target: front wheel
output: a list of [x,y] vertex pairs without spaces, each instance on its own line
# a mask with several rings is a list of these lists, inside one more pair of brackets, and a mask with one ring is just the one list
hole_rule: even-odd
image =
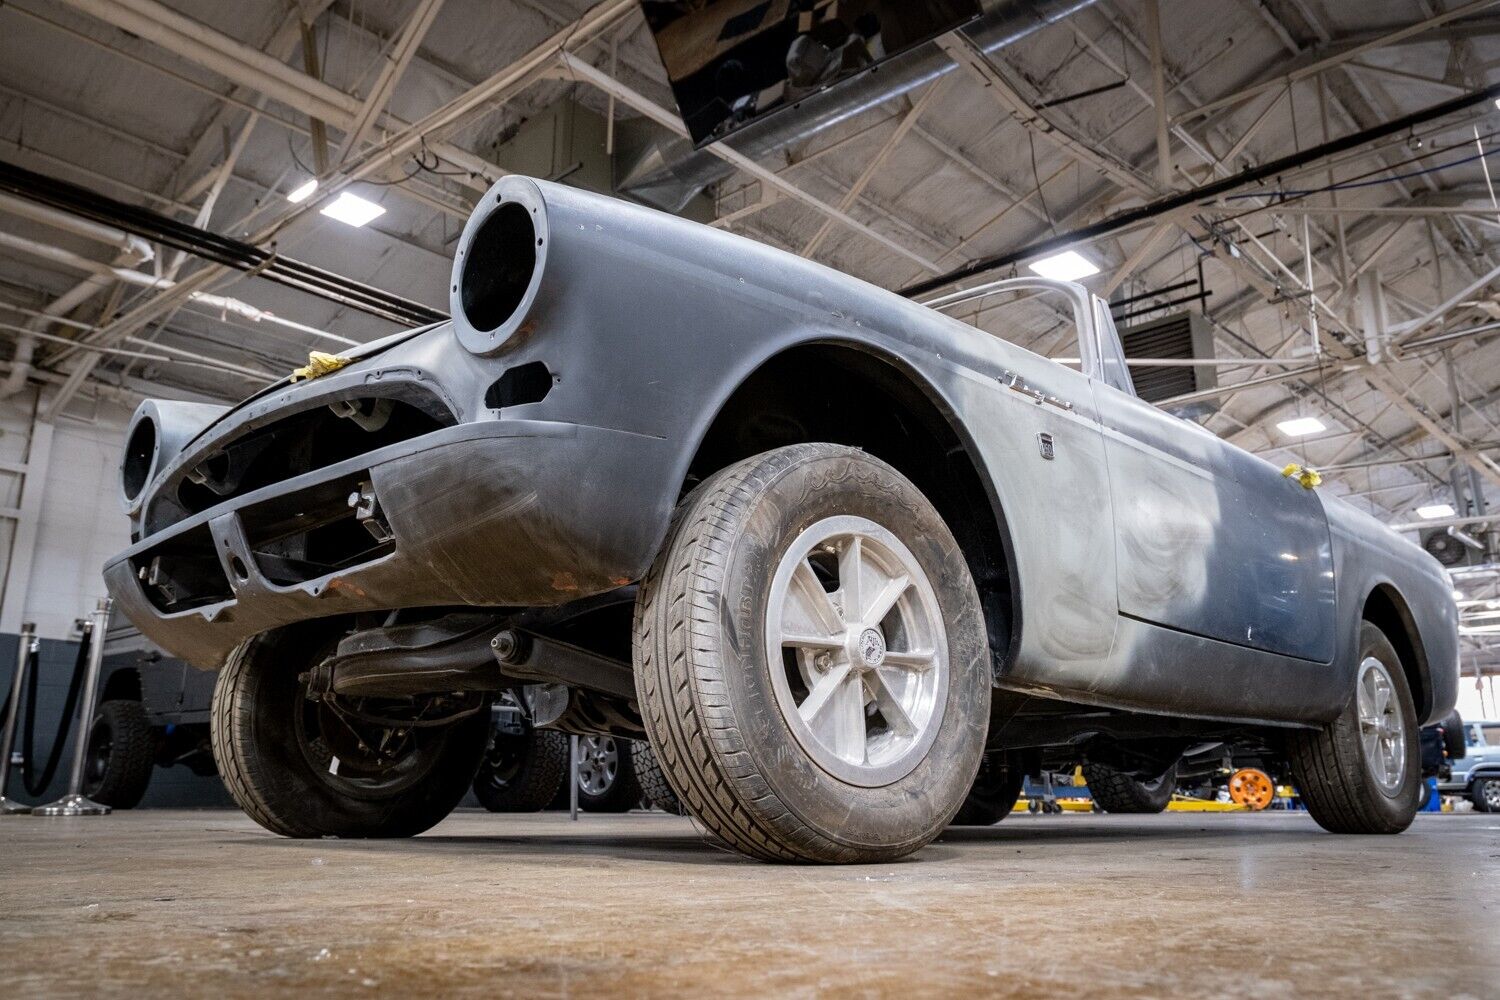
[[1417,811],[1421,764],[1415,708],[1396,650],[1375,624],[1361,623],[1360,656],[1349,701],[1334,722],[1316,731],[1292,733],[1288,738],[1289,762],[1303,801],[1315,821],[1333,833],[1399,833],[1410,825]]
[[986,629],[965,557],[931,503],[895,469],[856,449],[826,444],[784,447],[749,458],[711,477],[681,503],[662,551],[639,591],[634,650],[638,694],[652,748],[691,813],[724,842],[750,857],[772,861],[881,862],[903,856],[930,842],[945,827],[966,797],[983,751],[992,677]]
[[468,790],[486,746],[490,717],[486,699],[440,696],[399,699],[353,698],[307,699],[306,673],[336,645],[340,635],[325,622],[314,621],[262,633],[236,648],[219,675],[214,694],[211,734],[214,759],[230,793],[251,818],[270,831],[289,837],[389,838],[414,836],[447,817]]
[[565,786],[569,772],[569,739],[566,734],[553,730],[539,730],[526,725],[521,733],[509,732],[498,726],[494,727],[482,762],[473,782],[474,795],[487,811],[499,813],[537,812],[545,809]]

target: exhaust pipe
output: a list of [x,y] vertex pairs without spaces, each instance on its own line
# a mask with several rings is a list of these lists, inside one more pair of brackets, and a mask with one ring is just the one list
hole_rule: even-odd
[[[871,108],[930,83],[958,68],[943,51],[928,43],[894,57],[873,71],[801,100],[794,110],[784,110],[736,131],[729,140],[735,150],[754,159],[801,142]],[[646,146],[621,172],[619,192],[664,210],[677,212],[709,185],[733,174],[733,166],[704,150],[694,150],[688,141],[675,138]],[[964,31],[980,50],[991,54],[1094,4],[1097,0],[1001,0]]]

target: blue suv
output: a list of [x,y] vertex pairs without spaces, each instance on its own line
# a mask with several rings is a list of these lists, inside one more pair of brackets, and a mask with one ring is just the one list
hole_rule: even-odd
[[1452,762],[1451,776],[1445,781],[1440,780],[1438,791],[1447,794],[1462,794],[1470,798],[1478,812],[1500,813],[1500,721],[1488,720],[1466,720],[1463,727],[1466,746],[1465,757]]

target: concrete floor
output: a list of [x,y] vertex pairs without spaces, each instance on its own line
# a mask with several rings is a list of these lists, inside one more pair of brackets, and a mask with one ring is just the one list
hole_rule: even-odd
[[267,835],[236,811],[143,811],[87,820],[0,819],[0,971],[7,997],[80,994],[234,996],[292,991],[365,995],[691,995],[860,996],[1085,994],[1092,996],[1500,996],[1500,815],[1424,815],[1399,838],[1334,837],[1300,814],[1014,817],[994,829],[954,831],[904,863],[866,867],[773,867],[743,861],[704,842],[688,820],[654,814],[603,817],[455,815],[428,835],[406,842],[289,841]]

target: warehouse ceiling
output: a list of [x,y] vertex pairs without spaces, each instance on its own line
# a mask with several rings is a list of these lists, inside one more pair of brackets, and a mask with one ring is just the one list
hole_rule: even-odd
[[[615,142],[652,155],[614,162],[618,179],[687,161],[661,64],[636,4],[522,0],[259,0],[11,0],[0,7],[0,160],[287,256],[442,310],[451,252],[471,204],[496,176],[518,128],[570,101],[614,121]],[[1078,229],[1110,216],[1482,90],[1500,82],[1500,3],[1451,0],[1160,0],[1160,32],[1145,1],[985,4],[993,17],[1030,7],[1054,20],[987,54],[948,35],[928,52],[948,72],[748,160],[709,160],[714,181],[697,205],[730,229],[895,290]],[[1245,386],[1191,401],[1195,420],[1278,465],[1294,462],[1325,470],[1326,487],[1389,524],[1414,522],[1417,507],[1450,504],[1462,515],[1500,502],[1500,218],[1486,171],[1500,168],[1500,106],[1492,98],[1075,246],[1100,271],[1085,282],[1145,322],[1193,295],[1211,318],[1220,387]],[[9,371],[60,385],[63,397],[237,399],[320,350],[373,339],[398,328],[385,318],[157,246],[140,248],[77,232],[0,201],[0,357],[13,357]],[[1011,309],[991,297],[956,306],[952,315],[1054,358],[1076,353],[1059,312],[1035,302]],[[1467,611],[1466,648],[1495,659],[1486,628],[1500,628],[1497,576],[1482,570],[1455,578]],[[379,204],[386,212],[357,230],[318,213],[340,189]],[[1384,336],[1367,345],[1364,303],[1378,296],[1385,305]],[[38,316],[91,276],[95,286],[52,322]],[[1324,430],[1294,439],[1277,425],[1309,416]],[[319,193],[298,205],[285,197],[317,172]],[[1011,264],[950,288],[1026,270]],[[120,279],[111,265],[162,280]]]

